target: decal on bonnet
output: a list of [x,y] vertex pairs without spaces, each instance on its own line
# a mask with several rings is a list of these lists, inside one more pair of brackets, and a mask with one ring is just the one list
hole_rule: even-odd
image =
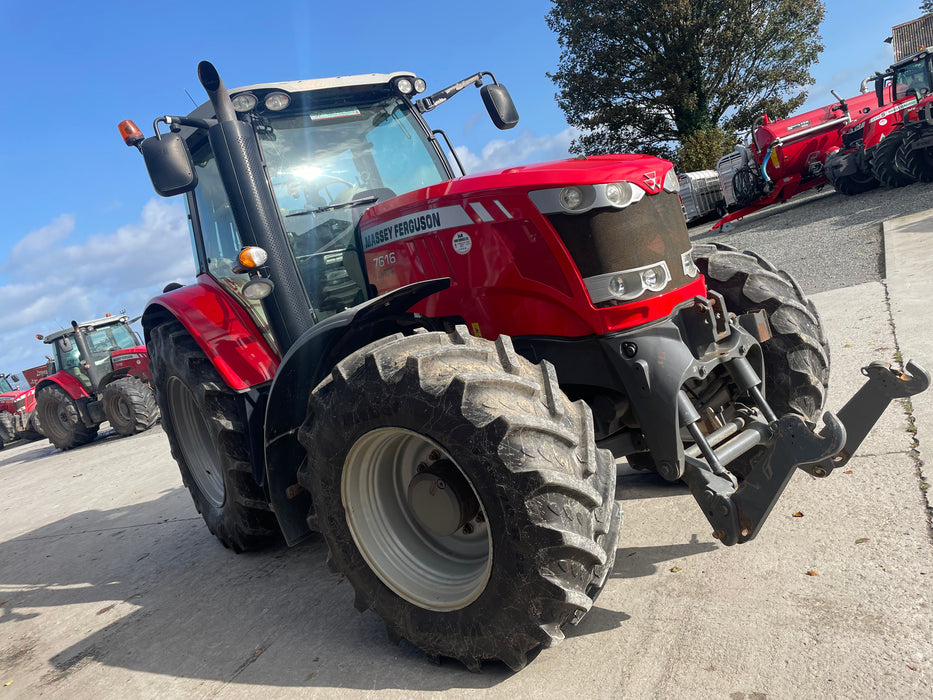
[[389,221],[376,224],[371,228],[362,231],[364,252],[388,243],[398,241],[416,235],[455,227],[472,225],[473,221],[460,205],[453,205],[428,210],[396,218]]

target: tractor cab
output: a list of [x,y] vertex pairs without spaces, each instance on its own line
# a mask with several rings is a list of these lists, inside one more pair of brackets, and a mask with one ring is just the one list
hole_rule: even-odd
[[67,328],[42,338],[44,343],[52,345],[56,370],[68,373],[78,380],[89,394],[98,391],[102,380],[114,371],[114,354],[121,350],[139,349],[142,344],[129,325],[129,318],[125,315],[119,316],[108,316]]
[[[357,226],[365,211],[389,199],[452,179],[456,175],[436,136],[421,116],[468,86],[478,86],[494,124],[503,129],[513,127],[519,118],[505,88],[489,73],[476,74],[427,97],[416,99],[425,89],[425,82],[408,71],[255,85],[227,91],[220,82],[211,99],[185,117],[165,116],[155,121],[167,124],[173,132],[146,139],[130,121],[120,125],[126,143],[140,148],[157,192],[165,196],[187,192],[187,202],[200,274],[209,275],[250,313],[269,345],[283,353],[299,334],[315,323],[376,296],[375,287],[367,282]],[[230,150],[218,135],[225,130],[247,140],[266,173],[265,188],[252,192],[255,203],[230,202],[228,192],[242,189],[228,180],[236,176],[225,163]],[[206,88],[216,77],[210,64],[201,64]],[[427,227],[430,223],[422,217],[410,225]],[[483,86],[484,75],[493,81]]]
[[[933,91],[933,53],[923,50],[893,65],[890,70],[894,102],[909,97],[913,97],[918,100],[922,99]],[[879,90],[884,81],[878,80],[876,84],[876,90]],[[879,97],[879,107],[884,104],[883,98]]]
[[[0,394],[10,393],[16,391],[18,387],[14,387],[10,382],[6,374],[0,374]],[[10,377],[15,381],[17,381],[14,374]]]

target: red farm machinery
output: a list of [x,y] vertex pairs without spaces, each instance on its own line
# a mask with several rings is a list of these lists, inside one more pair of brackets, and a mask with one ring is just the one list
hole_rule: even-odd
[[36,404],[34,387],[30,386],[25,389],[13,384],[19,381],[19,377],[14,374],[0,374],[0,449],[5,444],[19,439],[30,440],[36,440],[42,437],[38,416],[35,410]]
[[719,540],[728,546],[754,539],[797,468],[821,478],[846,463],[891,399],[925,390],[930,376],[912,362],[905,373],[876,362],[865,368],[867,382],[839,414],[822,413],[830,358],[818,313],[790,276],[753,254],[713,245],[691,247],[671,163],[643,155],[594,156],[458,177],[424,115],[460,91],[476,84],[495,126],[510,129],[519,117],[506,89],[484,71],[426,97],[424,81],[408,72],[261,84],[228,91],[211,63],[201,62],[197,73],[210,100],[186,116],[161,116],[149,139],[129,120],[119,126],[126,144],[140,149],[157,193],[186,197],[198,274],[195,284],[171,284],[147,306],[142,320],[163,427],[187,488],[207,525],[224,545],[241,552],[283,539],[291,545],[316,532],[326,541],[331,567],[351,581],[357,609],[380,615],[392,640],[407,639],[432,657],[454,657],[474,670],[490,658],[521,669],[539,649],[555,644],[590,608],[613,568],[622,517],[616,501],[616,458],[687,484]]
[[933,87],[933,52],[925,49],[892,65],[885,74],[876,74],[875,81],[876,104],[873,109],[845,126],[841,131],[842,143],[826,157],[826,176],[838,192],[847,195],[854,195],[880,186],[899,187],[927,177],[926,145],[917,143],[924,123],[920,118],[919,103],[925,100]]
[[65,450],[93,441],[103,421],[107,421],[117,434],[127,436],[149,429],[158,422],[159,414],[150,382],[148,353],[130,326],[130,319],[125,315],[109,316],[79,324],[73,321],[70,327],[37,339],[52,346],[54,357],[49,359],[46,376],[40,378],[35,388],[38,415],[45,435],[55,447]]
[[[717,228],[728,222],[739,219],[769,205],[786,201],[795,195],[825,184],[827,180],[825,166],[827,154],[842,146],[842,130],[876,106],[876,97],[873,93],[864,92],[848,99],[837,98],[838,102],[813,110],[772,122],[765,113],[754,127],[748,146],[737,146],[734,151],[721,158],[716,165],[724,197],[731,212],[712,227]],[[867,89],[865,80],[863,90]]]

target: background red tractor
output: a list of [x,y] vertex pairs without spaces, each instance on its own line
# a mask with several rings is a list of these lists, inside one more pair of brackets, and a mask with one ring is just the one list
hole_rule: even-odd
[[888,187],[904,186],[917,179],[904,164],[903,146],[914,137],[914,131],[899,128],[909,112],[916,114],[918,103],[930,94],[933,83],[933,53],[925,49],[892,65],[886,73],[877,75],[875,81],[877,107],[844,127],[841,132],[842,145],[828,154],[826,161],[827,177],[837,191],[846,195],[854,195],[882,185]]
[[14,374],[10,375],[0,374],[0,447],[17,439],[36,440],[42,437],[36,408],[35,391],[31,386],[24,390],[10,383],[19,381],[19,377]]
[[37,336],[53,348],[54,360],[50,360],[47,376],[40,379],[36,387],[37,410],[44,433],[55,446],[64,450],[90,442],[96,435],[102,422],[108,421],[116,433],[127,436],[149,429],[158,421],[159,413],[150,383],[148,353],[132,330],[127,315],[110,316],[80,324],[73,321],[70,327],[44,337]]
[[496,126],[510,129],[519,118],[508,92],[488,73],[479,73],[424,98],[425,81],[405,72],[254,85],[228,92],[212,64],[202,61],[197,72],[210,100],[187,115],[158,118],[169,130],[146,139],[131,121],[119,125],[126,144],[140,149],[157,193],[186,196],[198,269],[197,284],[178,285],[148,303],[143,322],[162,422],[183,479],[208,527],[223,544],[241,552],[283,538],[292,545],[317,530],[327,543],[331,565],[352,583],[357,609],[380,615],[392,640],[407,639],[433,657],[452,656],[474,669],[490,658],[520,669],[537,650],[557,643],[588,612],[612,570],[621,524],[614,457],[657,471],[665,480],[686,482],[718,539],[728,546],[755,538],[796,468],[824,477],[848,460],[891,399],[925,389],[930,376],[910,362],[907,375],[876,363],[865,369],[868,382],[838,417],[828,412],[818,433],[830,362],[818,314],[794,280],[759,257],[720,246],[691,247],[671,163],[644,155],[594,156],[458,177],[423,116],[461,90],[476,84]]

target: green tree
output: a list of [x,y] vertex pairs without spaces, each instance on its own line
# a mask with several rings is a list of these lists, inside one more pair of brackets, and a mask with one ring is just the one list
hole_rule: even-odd
[[924,0],[921,4],[919,9],[925,14],[933,13],[933,0]]
[[817,31],[826,11],[822,0],[554,0],[546,18],[549,26],[556,34],[562,51],[557,72],[547,74],[558,86],[557,101],[570,123],[582,131],[570,148],[577,153],[646,152],[682,161],[698,143],[707,148],[724,132],[746,131],[763,112],[774,118],[787,117],[807,99],[804,87],[815,82],[808,72],[824,47]]

